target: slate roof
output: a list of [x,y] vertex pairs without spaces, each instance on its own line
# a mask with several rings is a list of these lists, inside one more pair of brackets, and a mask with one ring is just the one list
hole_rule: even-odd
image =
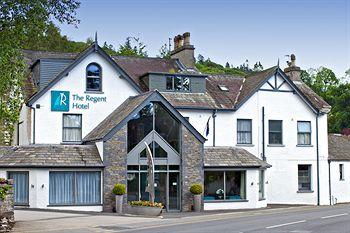
[[255,167],[261,167],[266,168],[272,166],[258,158],[244,149],[235,147],[204,147],[204,167],[238,167],[242,168]]
[[[171,103],[176,107],[197,107],[221,109],[233,109],[238,107],[244,103],[257,89],[266,79],[273,75],[276,71],[281,70],[276,66],[242,77],[230,75],[208,75],[207,82],[207,92],[204,94],[198,94],[194,93],[190,94],[181,93],[169,94],[164,94]],[[112,56],[112,58],[118,65],[132,80],[143,92],[149,91],[147,85],[140,77],[146,73],[169,73],[184,72],[181,67],[177,59],[151,58],[143,58],[123,56]],[[306,84],[301,81],[294,81],[295,85],[314,108],[326,113],[330,110],[330,106],[310,88]],[[70,59],[74,60],[80,54],[74,53],[65,53],[25,50],[23,52],[27,60],[29,66],[34,63],[39,59],[47,58],[56,59]],[[32,80],[29,77],[26,83],[25,90],[28,96],[34,94],[36,90]],[[229,92],[221,91],[217,85],[224,85],[229,88]]]
[[350,136],[343,135],[337,134],[329,134],[328,137],[328,145],[329,155],[329,159],[333,161],[350,161]]
[[85,167],[103,167],[103,164],[101,160],[97,149],[95,145],[48,145],[43,144],[41,145],[38,144],[34,145],[22,146],[8,147],[0,146],[0,167]]
[[94,141],[101,140],[105,136],[117,125],[123,120],[132,112],[145,100],[152,94],[152,92],[148,92],[137,96],[130,97],[125,101],[118,107],[108,116],[98,125],[88,134],[82,140],[86,142],[90,141]]

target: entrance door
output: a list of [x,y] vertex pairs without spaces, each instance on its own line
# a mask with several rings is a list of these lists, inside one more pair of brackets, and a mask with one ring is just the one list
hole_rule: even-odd
[[28,205],[29,203],[29,173],[27,172],[9,172],[8,175],[8,177],[14,181],[14,204],[17,205]]
[[180,200],[179,196],[180,192],[179,188],[180,186],[179,173],[177,172],[169,172],[169,210],[180,210]]
[[155,202],[162,203],[164,206],[166,210],[167,208],[167,173],[163,172],[157,172],[154,177],[155,191]]

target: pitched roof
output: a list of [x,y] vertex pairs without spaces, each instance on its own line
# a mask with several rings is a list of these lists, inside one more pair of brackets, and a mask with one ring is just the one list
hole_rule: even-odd
[[153,58],[147,58],[149,57],[143,58],[138,57],[122,56],[112,56],[113,59],[134,81],[136,83],[140,86],[143,91],[148,91],[148,87],[143,83],[140,77],[146,73],[153,72],[161,72],[170,73],[177,72],[180,70],[177,59]]
[[204,167],[238,167],[242,168],[247,167],[245,168],[252,167],[262,167],[264,168],[272,166],[260,159],[255,156],[247,151],[241,148],[233,147],[204,147]]
[[329,155],[329,159],[333,161],[350,161],[350,136],[348,136],[337,134],[329,134],[328,137],[328,145]]
[[130,97],[125,101],[118,107],[88,134],[84,137],[83,141],[87,142],[89,141],[93,141],[102,140],[115,126],[119,124],[132,112],[143,102],[150,96],[152,92],[147,93],[132,97]]
[[176,108],[191,108],[212,109],[216,109],[221,108],[217,103],[217,102],[208,92],[204,93],[191,93],[171,92],[162,92],[162,95]]
[[8,147],[0,147],[0,167],[103,167],[103,164],[101,160],[97,149],[95,145],[41,145],[37,144],[35,145],[22,146]]
[[106,118],[87,135],[83,139],[84,142],[98,141],[102,140],[105,141],[112,137],[119,129],[129,121],[134,114],[135,114],[150,102],[161,102],[166,109],[179,121],[200,141],[204,143],[206,139],[174,108],[171,104],[161,93],[156,90],[148,92],[132,97],[130,97],[126,100],[118,107]]

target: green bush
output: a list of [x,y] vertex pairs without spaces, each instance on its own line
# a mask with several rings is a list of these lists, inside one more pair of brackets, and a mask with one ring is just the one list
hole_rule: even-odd
[[203,187],[200,183],[197,183],[193,184],[190,188],[190,192],[194,195],[198,195],[203,193]]
[[138,206],[153,207],[163,208],[163,204],[161,203],[154,202],[153,204],[149,201],[133,201],[129,202],[129,205],[132,206]]
[[112,194],[119,195],[124,195],[126,192],[126,186],[123,184],[118,183],[116,184],[115,185],[112,192],[114,193]]

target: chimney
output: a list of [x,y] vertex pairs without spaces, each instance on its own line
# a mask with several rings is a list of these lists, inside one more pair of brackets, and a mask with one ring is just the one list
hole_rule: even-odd
[[194,69],[195,67],[194,47],[190,42],[190,32],[186,32],[182,35],[178,35],[174,37],[174,49],[171,53],[171,58],[181,60],[179,61],[187,67],[185,68],[190,68]]
[[290,58],[292,60],[288,61],[287,60],[288,67],[284,69],[284,71],[289,77],[292,81],[301,81],[301,71],[300,67],[296,66],[296,57],[293,53],[292,55],[291,53]]

